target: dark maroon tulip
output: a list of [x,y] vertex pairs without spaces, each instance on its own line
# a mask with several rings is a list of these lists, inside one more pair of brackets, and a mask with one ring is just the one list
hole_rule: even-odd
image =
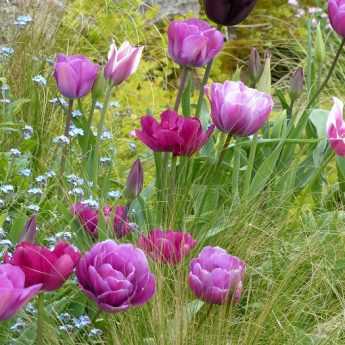
[[197,243],[189,233],[183,232],[167,231],[163,231],[160,229],[153,229],[147,236],[141,235],[139,239],[138,245],[151,257],[155,260],[174,265],[182,261],[184,257],[188,255],[189,253]]
[[38,284],[42,284],[42,290],[49,291],[55,290],[61,287],[64,282],[68,279],[77,263],[79,261],[80,253],[69,244],[65,242],[59,242],[52,251],[46,247],[37,245],[27,242],[21,242],[16,248],[12,257],[8,262],[21,268],[25,274],[25,287],[29,287]]
[[236,25],[243,21],[250,13],[256,5],[256,0],[204,0],[206,15],[207,13],[208,18],[218,24],[226,26],[231,26]]
[[148,115],[141,118],[141,130],[136,130],[136,135],[143,143],[156,152],[172,152],[174,156],[190,156],[197,152],[208,140],[214,129],[213,125],[206,131],[203,130],[200,120],[195,117],[184,117],[171,110],[166,110],[161,115],[161,120],[159,124],[154,117]]

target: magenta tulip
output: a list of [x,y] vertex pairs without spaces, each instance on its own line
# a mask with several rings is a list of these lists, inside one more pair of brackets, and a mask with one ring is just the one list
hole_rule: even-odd
[[213,304],[222,304],[232,302],[238,302],[240,299],[243,287],[244,276],[246,267],[245,263],[238,258],[230,255],[223,249],[218,247],[214,247],[206,246],[201,252],[198,257],[193,259],[190,264],[189,281],[189,285],[196,296],[206,302]]
[[[98,210],[94,209],[83,203],[74,203],[71,208],[71,212],[74,216],[78,217],[81,224],[87,233],[94,238],[98,238],[98,219],[99,215]],[[107,223],[112,213],[112,207],[106,205],[103,209],[103,215]]]
[[133,47],[126,41],[121,45],[119,49],[116,46],[114,42],[111,46],[108,55],[108,61],[104,69],[104,75],[105,79],[111,81],[112,85],[118,85],[128,79],[137,69],[139,65],[144,47]]
[[115,236],[119,239],[129,234],[133,231],[133,227],[130,223],[128,217],[128,208],[125,206],[116,206],[115,210],[114,223],[114,230]]
[[328,116],[327,127],[327,133],[328,141],[330,145],[337,155],[340,156],[345,157],[345,122],[343,118],[343,103],[339,98],[334,97],[334,104]]
[[187,256],[194,247],[196,245],[197,241],[192,238],[191,234],[183,232],[177,232],[169,230],[167,231],[163,231],[160,229],[153,229],[147,236],[141,235],[139,239],[138,244],[147,254],[155,260],[160,261],[164,263],[175,265],[181,262],[185,256]]
[[8,320],[12,317],[31,299],[41,290],[42,284],[38,284],[25,288],[25,275],[21,268],[14,266],[10,264],[0,264],[0,321]]
[[208,140],[214,129],[213,125],[206,131],[203,130],[200,120],[194,117],[185,117],[178,115],[175,111],[167,110],[161,114],[161,120],[159,124],[155,118],[148,115],[141,118],[141,130],[136,130],[136,135],[143,143],[156,152],[172,152],[176,156],[191,156],[201,148]]
[[81,288],[87,296],[93,300],[105,311],[114,313],[123,311],[135,306],[145,304],[154,295],[155,289],[155,280],[154,275],[150,272],[146,256],[143,251],[130,244],[118,244],[114,241],[108,240],[97,244],[81,258],[77,267],[76,274]]
[[169,25],[168,34],[168,48],[170,57],[178,64],[190,67],[200,67],[210,62],[221,50],[224,44],[224,37],[222,33],[209,25],[207,22],[196,19],[188,19],[190,20],[174,21]]
[[88,59],[81,55],[77,55],[67,56],[63,54],[57,54],[54,71],[54,76],[61,94],[67,98],[74,99],[83,97],[90,92],[97,77],[99,66],[93,63]]
[[143,168],[141,163],[139,159],[137,159],[132,166],[132,167],[127,178],[126,189],[126,193],[125,191],[126,196],[129,200],[133,200],[138,197],[142,190],[144,177]]
[[64,282],[68,279],[79,259],[80,255],[72,246],[64,242],[59,242],[53,250],[49,250],[48,248],[27,242],[21,242],[16,248],[12,257],[8,263],[10,263],[21,268],[25,274],[25,287],[29,287],[38,284],[42,284],[42,290],[49,291],[55,290],[61,287]]
[[268,118],[273,108],[273,101],[270,95],[248,87],[241,82],[231,82],[227,81],[223,84],[215,83],[205,87],[205,92],[208,97],[211,104],[211,116],[214,124],[220,131],[234,135],[241,136],[248,136],[257,132],[264,124]]
[[331,25],[337,34],[344,38],[345,38],[345,0],[329,0],[328,3],[328,13]]

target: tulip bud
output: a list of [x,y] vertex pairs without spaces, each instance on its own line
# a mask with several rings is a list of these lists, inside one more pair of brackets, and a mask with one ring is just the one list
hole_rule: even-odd
[[106,87],[106,82],[104,76],[103,72],[99,73],[97,78],[93,86],[92,91],[92,99],[95,101],[101,97],[102,97],[105,91]]
[[260,56],[258,50],[255,48],[254,47],[251,51],[248,64],[249,74],[252,80],[256,83],[260,77],[263,71],[263,67],[261,62],[260,60]]
[[207,16],[211,20],[218,24],[226,26],[232,26],[238,24],[247,18],[247,17],[256,5],[256,0],[204,0],[205,10]]
[[296,101],[294,100],[298,99],[303,91],[304,87],[304,72],[302,67],[299,67],[294,73],[291,79],[290,84],[290,88],[289,93],[291,100]]
[[19,242],[25,241],[27,242],[34,243],[36,237],[37,231],[36,216],[31,216],[26,223],[23,231],[20,237],[20,241]]
[[271,55],[270,51],[266,51],[265,54],[265,62],[262,73],[257,83],[256,88],[258,90],[266,93],[271,94]]
[[137,159],[132,166],[132,167],[127,178],[127,181],[125,194],[126,196],[129,200],[133,200],[138,197],[138,196],[142,190],[143,186],[143,170],[142,165],[139,159]]
[[316,33],[315,52],[316,61],[319,68],[324,63],[326,58],[326,54],[325,50],[326,50],[322,32],[320,26],[320,24],[319,23],[317,29]]

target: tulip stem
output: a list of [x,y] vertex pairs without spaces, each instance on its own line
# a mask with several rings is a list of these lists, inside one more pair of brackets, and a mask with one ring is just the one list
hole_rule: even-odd
[[101,113],[100,119],[97,130],[97,147],[99,147],[99,145],[100,139],[103,133],[104,124],[105,120],[105,117],[110,99],[112,89],[112,85],[110,84],[109,84],[106,90],[106,93],[103,106]]
[[[64,136],[69,140],[70,135],[69,134],[71,124],[72,120],[73,100],[74,101],[73,99],[69,99],[68,108],[66,116],[66,120],[65,127]],[[60,176],[62,179],[64,172],[65,168],[65,164],[67,156],[68,148],[69,144],[67,143],[65,143],[62,151],[60,167]]]
[[216,168],[218,168],[221,164],[224,158],[226,151],[227,150],[231,140],[232,135],[229,133],[228,133],[226,138],[221,152],[219,156],[218,161],[216,165]]
[[204,96],[204,90],[205,86],[207,83],[209,78],[213,63],[213,60],[211,60],[207,65],[200,88],[199,92],[199,96],[197,105],[195,117],[199,117],[201,113]]
[[250,185],[251,180],[254,166],[254,163],[256,152],[258,141],[257,135],[256,133],[253,137],[251,145],[250,150],[248,161],[247,170],[245,175],[244,184],[244,196],[247,197],[249,193]]
[[214,305],[210,303],[210,304],[207,305],[206,313],[205,313],[204,317],[200,320],[196,326],[196,333],[198,334],[200,330],[202,325],[204,324],[205,320],[208,320],[211,312],[213,308]]
[[234,161],[232,179],[233,201],[237,202],[239,199],[239,183],[240,167],[240,163],[241,147],[239,146],[237,142],[235,147],[234,154]]
[[116,333],[116,327],[113,327],[115,323],[116,326],[116,323],[113,319],[112,321],[112,316],[110,313],[107,317],[108,323],[110,340],[109,345],[121,345],[121,343]]
[[190,72],[188,67],[185,66],[181,67],[182,71],[181,69],[180,83],[177,95],[175,102],[174,109],[177,113],[179,109],[185,87],[188,79],[189,73]]
[[43,338],[44,330],[44,317],[45,319],[44,310],[44,297],[43,293],[40,293],[37,297],[37,323],[36,338],[35,345],[44,345],[44,336]]
[[87,144],[87,149],[89,149],[91,133],[91,126],[93,121],[93,117],[95,109],[96,103],[96,99],[93,99],[92,102],[89,114],[88,120],[88,124],[87,129],[88,129]]
[[323,90],[327,85],[334,71],[343,49],[345,44],[345,38],[343,38],[338,50],[327,75],[325,79],[317,91],[314,95],[310,100],[306,108],[309,109],[314,103],[318,98]]

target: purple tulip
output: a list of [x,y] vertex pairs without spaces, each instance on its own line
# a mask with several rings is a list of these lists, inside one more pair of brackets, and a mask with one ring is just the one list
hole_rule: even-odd
[[99,66],[93,63],[88,59],[81,55],[77,55],[67,56],[63,54],[58,54],[55,61],[54,76],[61,94],[67,98],[74,99],[83,97],[90,92],[97,77]]
[[327,127],[327,133],[328,141],[330,145],[337,155],[345,157],[345,122],[343,118],[343,103],[339,98],[333,97],[334,103],[333,107],[328,116]]
[[337,34],[338,34],[344,38],[345,38],[345,0],[329,0],[328,3],[328,14],[330,21],[331,25]]
[[25,288],[25,275],[21,268],[14,266],[10,264],[0,264],[0,321],[8,320],[13,316],[32,298],[40,291],[42,284],[38,284]]
[[161,120],[159,124],[155,118],[149,115],[142,117],[141,122],[142,129],[135,131],[136,135],[143,143],[156,152],[172,152],[176,156],[191,156],[201,148],[208,140],[214,129],[213,125],[206,131],[203,130],[200,120],[194,117],[185,117],[178,115],[175,111],[167,110],[161,114]]
[[169,54],[176,63],[190,67],[200,67],[210,62],[221,50],[224,44],[224,37],[222,33],[209,25],[207,22],[196,19],[188,19],[190,20],[174,21],[169,25],[168,34],[168,46]]
[[114,313],[123,311],[135,306],[145,304],[154,295],[155,289],[155,276],[150,272],[147,259],[143,251],[130,244],[118,244],[114,241],[108,240],[94,245],[91,250],[82,257],[77,267],[76,274],[81,288],[87,296],[93,300],[105,311]]
[[160,261],[164,263],[175,265],[181,262],[185,256],[187,256],[197,243],[189,233],[181,232],[175,232],[170,230],[166,231],[162,231],[161,229],[153,229],[147,236],[141,235],[139,239],[138,244],[147,254],[155,260]]
[[110,80],[114,86],[120,84],[129,78],[137,69],[139,65],[144,47],[133,47],[126,41],[121,45],[119,49],[116,46],[114,42],[111,46],[108,55],[108,61],[105,67],[104,72],[104,76],[106,80]]
[[133,225],[129,222],[128,215],[128,208],[125,206],[116,206],[115,210],[114,223],[114,230],[115,236],[119,239],[126,236],[132,232],[133,230]]
[[11,259],[7,263],[20,267],[25,274],[25,287],[35,286],[39,283],[44,291],[52,291],[60,288],[72,273],[79,259],[80,255],[79,251],[75,250],[71,245],[65,242],[59,242],[52,251],[46,247],[37,245],[27,242],[21,242],[16,248]]
[[218,24],[227,26],[231,26],[236,25],[243,21],[248,16],[255,6],[257,1],[255,0],[204,0],[205,7],[205,11],[208,18]]
[[223,248],[206,246],[201,252],[198,257],[193,259],[190,264],[189,281],[189,285],[197,297],[211,304],[222,304],[230,302],[237,302],[240,300],[243,284],[246,264],[238,258],[230,255],[224,250]]
[[208,97],[211,104],[211,115],[213,122],[218,129],[223,132],[239,136],[248,136],[257,132],[264,124],[268,118],[273,108],[273,102],[272,97],[268,94],[249,88],[241,82],[226,81],[225,84],[215,83],[205,87],[205,92]]
[[133,200],[138,197],[142,190],[143,186],[143,180],[144,178],[142,165],[139,159],[137,159],[134,163],[127,178],[126,191],[126,195],[129,200]]
[[35,216],[31,216],[26,223],[23,231],[20,238],[19,242],[25,241],[27,242],[34,243],[36,237],[37,231],[36,216],[34,215]]

